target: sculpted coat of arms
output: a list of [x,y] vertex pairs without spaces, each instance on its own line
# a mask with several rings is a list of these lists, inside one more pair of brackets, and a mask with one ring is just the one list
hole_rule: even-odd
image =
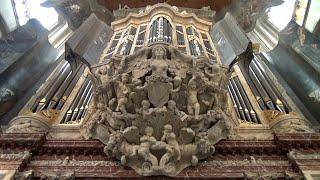
[[107,155],[118,159],[123,165],[131,167],[139,174],[145,176],[158,175],[175,176],[186,167],[197,165],[198,161],[206,158],[213,154],[215,150],[214,145],[220,140],[226,138],[230,134],[232,127],[230,123],[230,109],[228,105],[228,97],[225,87],[227,80],[227,69],[218,64],[211,64],[205,56],[193,57],[183,54],[174,47],[163,44],[155,44],[138,51],[134,54],[129,56],[112,58],[109,62],[92,67],[90,73],[94,88],[94,94],[90,109],[81,126],[81,132],[85,138],[98,139],[105,144],[104,151]]

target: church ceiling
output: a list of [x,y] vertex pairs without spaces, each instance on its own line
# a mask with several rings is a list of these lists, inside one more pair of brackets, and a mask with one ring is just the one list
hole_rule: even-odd
[[98,3],[110,10],[115,10],[119,9],[119,5],[123,6],[126,5],[131,8],[139,8],[144,7],[148,5],[153,5],[157,3],[167,3],[174,6],[192,8],[199,9],[205,6],[210,6],[211,10],[219,11],[225,7],[231,4],[232,0],[182,0],[184,1],[178,0],[120,0],[116,1],[102,0],[98,0]]

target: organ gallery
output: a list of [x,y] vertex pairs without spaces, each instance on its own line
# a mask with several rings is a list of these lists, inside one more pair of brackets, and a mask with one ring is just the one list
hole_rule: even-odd
[[[148,4],[142,1],[126,1],[112,2],[100,0],[85,1],[51,0],[42,2],[38,9],[30,2],[21,2],[29,13],[26,17],[20,14],[18,2],[11,4],[17,21],[16,29],[9,31],[8,19],[1,14],[1,35],[0,120],[1,124],[0,139],[0,177],[4,179],[66,179],[155,178],[266,179],[316,179],[320,177],[319,90],[319,22],[316,15],[318,4],[315,0],[290,2],[266,1],[188,1],[184,4],[179,1],[152,1]],[[271,19],[276,7],[287,7],[288,20]],[[34,14],[42,9],[48,9],[48,18],[42,21],[43,15]],[[276,26],[283,21],[283,26]],[[312,26],[311,22],[318,22]],[[55,13],[57,18],[53,21]]]

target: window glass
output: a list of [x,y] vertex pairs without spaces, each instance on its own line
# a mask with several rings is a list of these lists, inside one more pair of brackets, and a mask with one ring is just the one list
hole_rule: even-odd
[[15,7],[19,21],[20,26],[24,25],[29,19],[34,18],[38,20],[45,28],[49,30],[53,28],[58,22],[58,14],[55,10],[54,8],[50,8],[42,7],[41,4],[42,3],[47,0],[14,0]]
[[295,5],[295,0],[284,0],[284,1],[281,5],[272,7],[268,10],[268,18],[271,23],[277,28],[280,30],[284,29],[286,26],[291,20],[292,19]]
[[310,6],[307,18],[306,25],[306,29],[310,31],[311,32],[313,32],[316,26],[319,21],[320,17],[320,0],[312,0]]

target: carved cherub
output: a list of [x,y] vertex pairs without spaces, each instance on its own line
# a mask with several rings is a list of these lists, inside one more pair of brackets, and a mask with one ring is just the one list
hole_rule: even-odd
[[131,92],[130,88],[128,87],[129,79],[129,75],[127,74],[122,74],[121,79],[122,80],[118,82],[117,89],[117,98],[118,104],[116,108],[116,111],[120,111],[119,110],[123,113],[127,113],[126,108],[126,106],[129,101],[129,96]]
[[104,115],[106,122],[107,120],[108,125],[114,129],[122,131],[124,130],[126,124],[120,117],[119,112],[113,112],[110,108],[106,108],[106,110],[103,114],[103,117]]
[[212,106],[217,107],[226,108],[227,104],[226,105],[227,100],[226,99],[227,97],[226,90],[223,89],[228,81],[229,76],[227,74],[226,76],[227,68],[224,67],[220,65],[212,65],[208,63],[205,64],[207,64],[205,68],[205,75],[209,77],[209,81],[205,81],[205,83],[208,87],[211,92],[212,92],[211,97],[209,101],[204,102],[209,108],[210,109],[214,107]]
[[143,135],[140,139],[140,143],[141,141],[138,151],[138,155],[142,157],[146,161],[150,161],[153,167],[154,166],[158,166],[158,161],[156,157],[150,151],[151,146],[155,144],[157,141],[153,135],[153,128],[148,126],[145,130],[145,135]]
[[150,109],[150,102],[147,100],[143,100],[141,104],[142,105],[141,112],[143,116],[144,120],[147,115],[151,115],[152,111],[152,109]]
[[206,63],[205,72],[206,76],[210,78],[209,79],[208,85],[210,85],[213,89],[216,92],[222,91],[220,90],[223,89],[227,83],[230,75],[232,74],[230,72],[228,75],[228,68],[222,65]]
[[143,106],[139,109],[135,109],[137,110],[135,111],[141,114],[142,114],[143,119],[146,119],[146,117],[152,114],[154,109],[152,108],[150,108],[150,102],[148,100],[144,100],[141,102],[141,106]]
[[95,122],[100,123],[104,123],[105,119],[102,114],[103,114],[104,109],[104,105],[102,103],[98,103],[97,105],[97,109],[93,115],[93,120],[94,118]]
[[191,115],[194,115],[196,119],[198,118],[200,111],[200,105],[198,101],[198,96],[197,98],[198,92],[195,78],[194,77],[189,81],[188,85],[188,89],[187,96],[188,94],[187,103],[188,103],[187,106],[188,113]]
[[176,102],[172,100],[169,100],[168,103],[168,110],[171,111],[180,118],[181,121],[183,121],[187,119],[188,117],[188,115],[184,112],[179,110],[176,106]]
[[160,160],[160,166],[164,168],[169,161],[169,160],[174,157],[175,158],[179,161],[181,158],[181,154],[178,142],[176,138],[176,136],[173,132],[172,126],[170,124],[166,124],[164,127],[163,135],[161,139],[162,142],[166,142],[167,144],[166,148],[166,152],[162,157]]
[[173,80],[173,89],[170,91],[173,93],[179,92],[181,87],[182,81],[182,80],[179,76],[175,76]]
[[100,103],[98,103],[97,106],[97,108],[95,108],[95,112],[92,114],[92,118],[91,118],[84,123],[85,128],[87,132],[84,132],[87,134],[88,138],[91,138],[95,128],[94,128],[98,122],[99,123],[103,124],[106,121],[105,116],[103,116],[104,106],[104,104]]
[[111,76],[110,78],[110,74],[109,70],[110,71],[108,66],[103,66],[105,67],[100,67],[98,70],[99,80],[100,78],[101,83],[100,87],[99,85],[101,91],[105,91],[107,95],[107,97],[106,102],[108,102],[112,97],[112,95],[113,91],[112,93],[113,88],[112,84],[113,82]]

